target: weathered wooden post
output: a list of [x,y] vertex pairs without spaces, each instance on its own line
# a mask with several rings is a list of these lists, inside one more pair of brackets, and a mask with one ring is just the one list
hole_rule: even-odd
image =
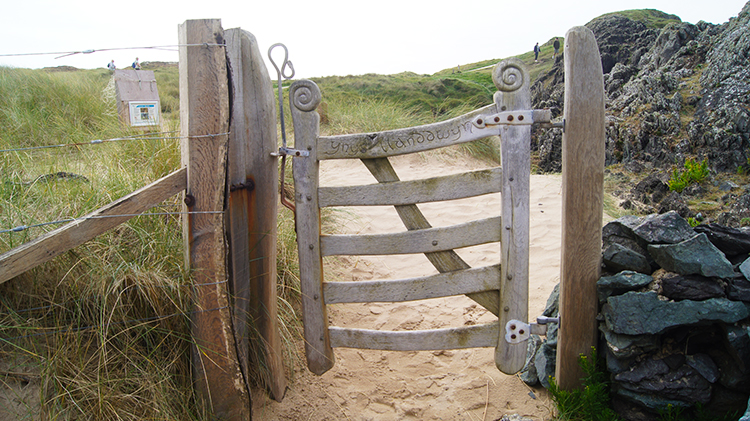
[[227,250],[224,232],[224,203],[225,197],[229,115],[228,87],[223,30],[219,20],[188,20],[179,26],[180,62],[180,102],[182,163],[187,169],[186,209],[191,212],[183,220],[186,262],[191,270],[194,283],[196,306],[192,319],[194,344],[193,351],[193,373],[198,394],[208,404],[216,418],[230,420],[249,420],[251,415],[250,395],[238,361],[232,324],[228,289],[226,261]]
[[559,341],[557,350],[556,381],[562,389],[580,388],[583,373],[578,364],[580,354],[591,355],[591,348],[597,344],[597,328],[596,317],[598,309],[596,282],[600,276],[601,254],[601,234],[603,207],[603,180],[605,149],[604,92],[601,60],[594,34],[587,27],[570,28],[565,37],[564,55],[565,63],[565,93],[564,108],[565,128],[563,136],[562,166],[563,170],[563,203],[560,314]]
[[247,322],[250,317],[260,339],[261,361],[252,361],[261,364],[268,372],[261,373],[273,399],[280,401],[285,394],[286,386],[280,339],[277,322],[276,259],[278,185],[278,162],[270,153],[277,151],[276,108],[270,79],[255,38],[251,33],[235,28],[226,31],[227,56],[230,64],[231,86],[233,101],[229,145],[227,188],[229,190],[227,224],[230,253],[230,283],[234,300],[234,325],[240,362],[243,372],[247,377],[248,341],[252,336]]

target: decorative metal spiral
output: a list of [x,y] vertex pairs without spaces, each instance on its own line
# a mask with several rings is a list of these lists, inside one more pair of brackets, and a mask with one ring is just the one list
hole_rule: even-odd
[[307,80],[301,80],[292,84],[290,91],[290,97],[291,95],[293,105],[298,109],[304,111],[311,111],[315,110],[321,100],[321,93],[318,87],[314,82]]
[[520,62],[507,60],[498,64],[493,71],[493,81],[498,90],[506,92],[511,92],[519,89],[524,84],[525,74]]

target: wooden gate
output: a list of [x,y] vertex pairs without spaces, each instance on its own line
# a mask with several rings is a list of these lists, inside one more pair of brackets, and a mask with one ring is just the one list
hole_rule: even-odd
[[[316,84],[306,80],[295,82],[289,90],[297,151],[294,163],[295,196],[306,352],[309,370],[321,375],[334,365],[333,347],[346,347],[391,350],[429,350],[480,347],[495,347],[496,366],[506,373],[517,373],[525,363],[527,343],[517,340],[529,333],[522,326],[528,319],[530,132],[532,123],[550,123],[549,110],[531,110],[529,75],[520,61],[513,59],[499,63],[492,74],[497,90],[493,104],[445,122],[384,132],[335,136],[319,136],[319,116],[315,110],[322,96]],[[454,328],[412,331],[383,331],[329,326],[326,306],[333,303],[406,301],[458,295],[467,295],[497,316],[498,320],[491,323]],[[423,180],[400,181],[389,161],[389,156],[421,152],[497,135],[501,138],[501,167]],[[322,257],[336,255],[382,255],[424,253],[440,274],[416,278],[360,282],[328,282],[323,279]],[[369,206],[393,205],[407,231],[381,235],[321,235],[320,208],[332,206]],[[498,192],[502,195],[502,207],[496,216],[447,227],[432,228],[415,204],[464,198]],[[360,159],[380,183],[371,185],[319,188],[319,162],[325,159]],[[453,249],[500,241],[501,265],[470,268]]]

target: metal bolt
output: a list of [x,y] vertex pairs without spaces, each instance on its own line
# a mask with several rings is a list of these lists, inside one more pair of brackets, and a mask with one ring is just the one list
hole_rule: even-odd
[[504,311],[507,312],[510,310],[508,306],[506,306],[505,308],[504,306]]
[[185,194],[184,202],[186,206],[190,207],[194,206],[196,201],[194,196],[187,194],[186,196]]
[[503,111],[507,110],[507,106],[503,105],[502,107],[501,105],[501,111]]
[[313,200],[311,199],[313,198],[309,195],[305,197],[307,198],[306,199],[309,201]]
[[513,115],[508,115],[507,120],[510,122],[512,122],[514,119]]
[[433,246],[437,246],[438,245],[438,241],[437,240],[433,240],[432,243]]
[[510,230],[512,228],[508,225],[506,225],[505,228],[506,230]]
[[476,122],[479,126],[480,125],[484,124],[484,121],[480,118],[479,119],[478,118]]
[[314,294],[313,298],[315,299],[313,300],[317,300],[319,299],[319,295],[318,294]]
[[520,332],[519,333],[522,335],[526,332],[522,329],[518,331]]
[[519,121],[523,121],[524,120],[524,116],[523,115],[519,115],[518,118]]
[[514,177],[509,177],[509,181],[512,181],[510,182],[514,181]]
[[508,275],[507,273],[507,278],[508,280],[512,280],[513,279],[513,275],[509,273]]
[[310,250],[313,250],[314,249],[314,245],[312,244],[310,244],[309,247]]
[[517,337],[514,333],[512,336],[511,334],[511,339],[515,340]]
[[514,324],[513,323],[510,327],[511,330],[515,330],[516,329],[516,325]]
[[496,116],[494,119],[495,122],[498,123],[500,122],[500,118]]

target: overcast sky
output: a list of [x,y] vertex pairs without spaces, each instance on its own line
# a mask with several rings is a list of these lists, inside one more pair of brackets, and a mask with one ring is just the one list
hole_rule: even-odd
[[130,65],[136,56],[142,61],[178,61],[177,51],[147,49],[104,51],[57,58],[55,54],[7,57],[12,54],[45,53],[173,45],[177,45],[178,25],[188,19],[220,18],[224,29],[240,27],[254,34],[264,55],[271,44],[280,42],[286,45],[297,73],[296,78],[370,73],[391,74],[406,71],[429,74],[461,64],[508,57],[531,50],[536,42],[543,43],[555,36],[562,36],[573,26],[583,25],[601,14],[623,10],[649,8],[677,15],[685,22],[696,23],[701,20],[721,25],[739,14],[746,0],[609,0],[538,0],[531,2],[500,0],[431,1],[413,0],[382,0],[365,2],[349,0],[198,1],[192,0],[170,1],[154,0],[147,1],[33,0],[11,1],[5,0],[0,15],[0,65],[35,68],[64,65],[85,68],[104,67],[112,58],[120,68]]

